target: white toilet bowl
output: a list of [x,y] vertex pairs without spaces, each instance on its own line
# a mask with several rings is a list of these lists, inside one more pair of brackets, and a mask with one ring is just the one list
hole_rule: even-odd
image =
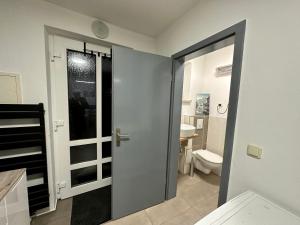
[[221,171],[223,159],[222,157],[214,153],[207,150],[201,150],[203,149],[199,150],[193,151],[193,164],[195,168],[206,174],[210,174],[211,172],[212,171],[218,175],[220,176],[221,175]]

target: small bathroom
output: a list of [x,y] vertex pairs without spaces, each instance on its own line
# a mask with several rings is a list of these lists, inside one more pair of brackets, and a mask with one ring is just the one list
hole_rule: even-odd
[[217,49],[185,61],[184,71],[180,135],[180,149],[178,165],[178,195],[180,195],[185,199],[192,200],[195,207],[207,214],[211,211],[217,208],[220,182],[222,170],[224,147],[229,100],[234,44]]

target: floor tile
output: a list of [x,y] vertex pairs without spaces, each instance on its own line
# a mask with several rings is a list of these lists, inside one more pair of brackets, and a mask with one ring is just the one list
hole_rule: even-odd
[[150,220],[146,214],[144,210],[139,212],[138,212],[120,219],[113,221],[105,223],[104,225],[152,225],[151,221]]
[[[193,177],[186,175],[178,175],[177,193],[177,197],[163,203],[114,221],[107,222],[105,225],[190,225],[194,224],[213,210],[217,208],[218,197],[220,177],[213,174],[207,175],[197,172],[196,172]],[[59,201],[57,207],[57,211],[34,218],[31,224],[34,225],[70,225],[72,205],[72,199],[70,199]]]
[[195,173],[200,181],[200,182],[204,182],[211,185],[218,187],[219,187],[220,183],[220,177],[216,175],[213,173],[212,173],[208,175],[204,174],[200,172],[197,172]]
[[32,225],[70,225],[71,223],[71,218],[65,217],[63,217],[52,220],[49,221],[47,218],[43,217],[39,217],[39,218],[32,221],[31,224]]
[[198,203],[194,205],[194,208],[198,211],[200,215],[204,216],[208,214],[214,210],[218,207],[218,195],[214,195],[209,198],[205,198],[201,199]]
[[48,225],[70,225],[71,221],[70,222],[70,218],[64,217],[65,218],[61,218],[53,221],[47,224]]
[[145,210],[147,214],[150,218],[153,225],[158,225],[173,218],[174,217],[183,213],[188,210],[191,206],[182,198],[178,197],[172,199],[153,207],[149,208]]
[[208,199],[215,196],[218,196],[219,188],[218,182],[219,178],[219,177],[216,176],[211,174],[212,175],[201,175],[201,180],[198,182],[192,185],[186,186],[180,190],[178,192],[178,196],[179,196],[187,201],[191,206],[195,206]]
[[180,195],[186,188],[196,184],[202,181],[201,180],[201,179],[195,172],[194,176],[182,175],[178,175],[177,186],[177,193]]
[[[57,209],[53,212],[48,213],[37,217],[33,217],[31,224],[32,225],[50,225],[50,222],[54,221],[58,221],[60,219],[65,222],[67,220],[71,221],[70,220],[71,216],[72,204],[72,198],[68,198],[70,199],[60,200],[58,201],[57,205]],[[70,224],[65,224],[68,225]]]
[[203,217],[197,210],[192,207],[185,212],[161,224],[164,225],[192,225],[196,223],[198,221]]

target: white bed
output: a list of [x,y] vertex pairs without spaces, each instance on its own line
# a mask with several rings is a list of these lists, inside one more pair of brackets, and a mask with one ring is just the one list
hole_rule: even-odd
[[231,200],[214,211],[195,224],[196,225],[260,225],[300,225],[300,218],[288,211],[280,207],[272,202],[253,192],[248,191]]

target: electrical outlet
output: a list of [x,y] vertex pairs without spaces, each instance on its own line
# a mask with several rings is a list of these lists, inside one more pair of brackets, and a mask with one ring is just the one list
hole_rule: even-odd
[[248,155],[255,158],[260,159],[261,159],[262,152],[262,148],[261,148],[257,146],[252,145],[248,145],[247,150],[247,155]]

